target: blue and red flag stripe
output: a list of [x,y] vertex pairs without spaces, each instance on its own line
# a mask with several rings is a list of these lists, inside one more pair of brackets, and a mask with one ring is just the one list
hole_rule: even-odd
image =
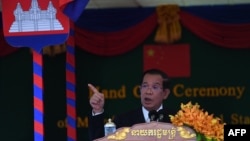
[[43,96],[43,79],[42,70],[43,66],[42,54],[41,54],[35,50],[33,50],[33,77],[34,97],[33,95],[34,103],[34,140],[37,141],[43,141],[44,139],[44,123],[43,118],[44,113]]
[[66,4],[63,10],[65,15],[67,15],[71,21],[70,22],[70,30],[69,37],[66,43],[67,44],[66,61],[66,83],[67,113],[67,141],[76,141],[77,137],[76,132],[76,106],[75,85],[75,52],[74,27],[74,23],[78,18],[79,17],[89,1],[90,0],[62,0],[60,1],[62,5]]
[[76,141],[77,136],[76,133],[76,105],[75,86],[76,82],[75,81],[75,58],[74,53],[75,55],[74,40],[74,26],[73,22],[71,22],[70,27],[70,32],[69,37],[66,43],[67,44],[66,63],[66,89],[67,107],[67,141]]

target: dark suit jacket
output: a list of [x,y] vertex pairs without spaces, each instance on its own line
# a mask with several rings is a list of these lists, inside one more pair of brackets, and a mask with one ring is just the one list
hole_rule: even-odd
[[[116,125],[116,127],[117,129],[123,127],[130,127],[134,125],[135,124],[141,123],[145,123],[145,120],[143,115],[142,108],[141,107],[134,110],[130,111],[126,113],[115,116],[113,121]],[[96,116],[89,115],[89,119],[88,124],[89,122],[89,138],[91,141],[104,136],[104,113]],[[166,114],[164,117],[163,122],[170,122],[170,117],[169,119],[168,115],[172,115],[177,114],[170,111],[166,109],[164,107],[163,109]]]

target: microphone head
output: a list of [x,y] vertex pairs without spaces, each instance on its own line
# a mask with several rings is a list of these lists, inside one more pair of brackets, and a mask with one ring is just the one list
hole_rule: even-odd
[[157,121],[158,117],[158,112],[155,110],[153,110],[149,112],[148,115],[150,119],[150,121]]
[[165,120],[166,116],[166,114],[163,109],[162,109],[158,111],[158,120],[159,122],[163,122]]

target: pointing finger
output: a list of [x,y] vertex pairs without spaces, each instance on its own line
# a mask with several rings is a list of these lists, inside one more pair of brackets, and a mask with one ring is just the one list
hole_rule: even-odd
[[92,84],[88,84],[88,87],[95,93],[99,93],[99,92]]

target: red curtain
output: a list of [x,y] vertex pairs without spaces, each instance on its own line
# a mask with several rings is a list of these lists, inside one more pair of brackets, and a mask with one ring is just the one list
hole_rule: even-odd
[[77,47],[79,47],[84,50],[97,55],[106,56],[110,56],[122,54],[127,52],[133,49],[143,42],[153,31],[155,28],[157,24],[157,18],[156,13],[154,13],[143,21],[127,29],[121,30],[123,31],[111,32],[95,32],[82,29],[76,27],[75,34],[75,38]]
[[[75,26],[75,40],[76,46],[86,51],[97,55],[106,56],[110,56],[117,55],[128,52],[144,42],[147,37],[153,32],[157,25],[157,17],[156,12],[144,20],[137,24],[126,29],[114,32],[94,32],[87,29],[83,29]],[[238,24],[218,23],[214,22],[204,19],[182,10],[180,12],[180,16],[181,24],[199,37],[211,43],[222,47],[231,48],[237,49],[250,48],[250,24]],[[9,54],[17,50],[17,48],[10,47],[5,41],[1,33],[0,48],[0,56],[4,56]]]
[[180,13],[182,25],[188,29],[199,37],[209,42],[222,47],[233,48],[237,49],[244,48],[250,48],[250,24],[225,24],[208,21],[208,20],[197,17],[184,11],[181,11]]

